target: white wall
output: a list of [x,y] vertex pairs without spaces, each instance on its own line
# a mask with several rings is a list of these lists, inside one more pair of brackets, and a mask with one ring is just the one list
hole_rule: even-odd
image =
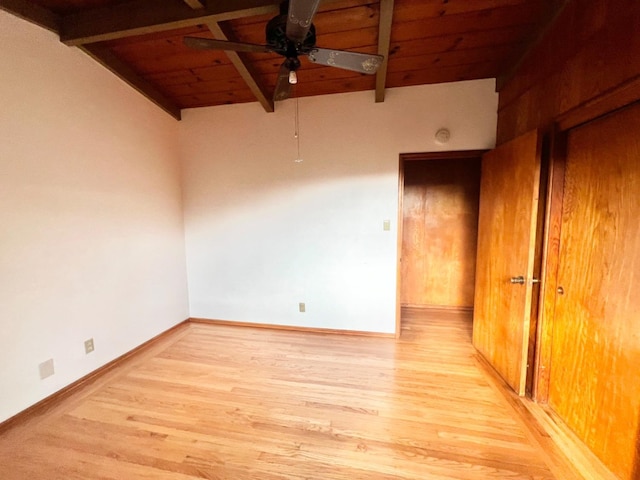
[[[389,89],[385,103],[374,104],[372,92],[366,92],[299,99],[301,164],[293,162],[297,156],[294,129],[295,99],[277,104],[276,113],[266,114],[257,103],[187,110],[180,125],[190,308],[190,316],[251,322],[393,333],[395,324],[398,182],[399,153],[409,152],[492,148],[495,140],[497,98],[493,80],[440,85]],[[451,141],[443,147],[436,144],[433,136],[440,126],[451,129]],[[383,231],[383,220],[391,219],[392,231]],[[306,302],[306,313],[298,313],[298,302]]]
[[[0,422],[188,317],[179,167],[177,122],[78,50],[61,45],[55,35],[0,11],[0,214]],[[54,357],[56,375],[40,381],[38,363]],[[96,352],[84,356],[83,340],[94,337]]]

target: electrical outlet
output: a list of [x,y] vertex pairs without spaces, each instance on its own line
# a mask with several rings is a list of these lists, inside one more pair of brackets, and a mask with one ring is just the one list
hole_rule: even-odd
[[46,361],[39,364],[39,368],[40,378],[44,379],[54,374],[54,363],[53,359],[50,359]]
[[306,306],[304,302],[300,302],[299,305],[299,312],[304,313],[306,310]]
[[94,341],[92,337],[84,342],[85,353],[88,354],[94,351]]

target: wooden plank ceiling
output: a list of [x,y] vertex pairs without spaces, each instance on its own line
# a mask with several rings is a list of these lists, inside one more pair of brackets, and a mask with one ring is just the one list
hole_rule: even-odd
[[[265,24],[278,12],[278,2],[272,0],[85,0],[0,0],[0,8],[56,31],[64,43],[82,48],[178,119],[182,108],[260,101],[266,111],[273,111],[274,105],[271,99],[282,57],[272,53],[232,54],[222,51],[195,51],[183,45],[183,36],[190,35],[263,44]],[[382,53],[389,59],[375,77],[312,63],[303,56],[293,96],[309,96],[376,89],[375,101],[383,101],[385,88],[487,78],[499,78],[508,75],[564,4],[564,0],[324,0],[314,20],[318,46],[367,53]]]

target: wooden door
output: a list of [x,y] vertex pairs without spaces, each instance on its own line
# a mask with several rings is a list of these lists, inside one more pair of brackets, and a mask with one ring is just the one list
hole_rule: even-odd
[[540,141],[537,131],[533,131],[500,146],[484,155],[482,163],[479,222],[473,337],[474,346],[520,396],[525,392],[528,344],[533,291],[533,280],[538,214],[540,175]]
[[402,207],[403,226],[402,231],[401,302],[403,306],[469,308],[473,307],[480,175],[480,153],[476,156],[404,161],[404,181]]
[[560,290],[556,297],[551,354],[549,397],[550,406],[611,470],[623,479],[640,479],[640,141],[640,103],[624,110],[574,129],[568,133],[558,276],[557,283]]

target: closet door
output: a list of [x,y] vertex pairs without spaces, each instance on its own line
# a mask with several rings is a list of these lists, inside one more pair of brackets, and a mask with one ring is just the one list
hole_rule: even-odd
[[612,471],[624,479],[640,479],[640,426],[638,421],[640,406],[640,103],[572,130],[568,136],[556,306],[554,318],[549,391],[549,405]]
[[473,342],[477,349],[516,392],[522,396],[525,392],[529,330],[532,310],[533,280],[539,199],[540,171],[540,141],[537,131],[533,131],[498,147],[485,155],[482,160],[476,281],[474,309]]

